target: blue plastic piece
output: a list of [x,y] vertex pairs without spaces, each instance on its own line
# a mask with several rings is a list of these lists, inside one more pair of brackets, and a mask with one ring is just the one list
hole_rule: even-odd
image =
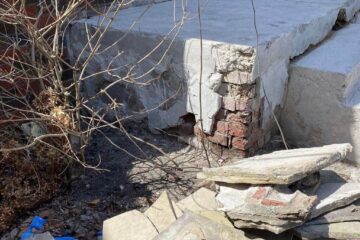
[[[47,221],[47,220],[42,218],[38,216],[35,216],[28,228],[21,236],[21,240],[29,240],[30,238],[34,236],[33,230],[35,229],[39,231],[43,230]],[[58,240],[76,240],[78,239],[68,236],[64,236],[62,237],[56,237],[53,239]]]
[[21,240],[27,240],[34,236],[33,229],[39,230],[43,230],[46,223],[46,220],[38,216],[35,216],[30,225],[27,229],[21,236]]

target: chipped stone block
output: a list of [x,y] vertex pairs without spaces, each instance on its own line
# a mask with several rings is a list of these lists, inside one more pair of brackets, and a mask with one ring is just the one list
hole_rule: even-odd
[[326,239],[349,240],[356,240],[360,239],[360,222],[346,222],[342,223],[335,223],[316,225],[308,225],[299,227],[294,229],[295,234],[299,237],[303,239]]
[[103,224],[103,240],[117,240],[121,239],[132,240],[140,240],[138,239],[147,240],[151,240],[157,236],[158,232],[152,223],[147,216],[140,212],[136,210],[130,211],[106,220]]
[[220,191],[216,198],[217,200],[222,206],[219,210],[226,212],[227,216],[233,221],[235,226],[239,228],[254,228],[267,230],[278,234],[294,227],[302,225],[306,220],[310,213],[312,208],[315,204],[317,199],[316,197],[310,197],[304,194],[299,191],[293,192],[286,187],[255,186],[241,185],[220,185]]
[[321,185],[316,193],[319,199],[319,203],[313,209],[311,214],[311,218],[315,218],[322,214],[338,208],[343,207],[352,203],[360,198],[360,183],[326,183]]
[[299,180],[310,174],[318,171],[332,164],[345,158],[352,149],[351,144],[334,144],[320,147],[286,150],[278,151],[268,154],[262,155],[240,160],[230,165],[216,168],[205,168],[196,176],[200,179],[204,179],[221,182],[234,183],[263,184],[290,184]]
[[206,188],[201,188],[189,196],[182,200],[177,203],[177,206],[183,211],[187,209],[194,212],[199,212],[212,210],[216,210],[218,206],[217,205],[215,198],[216,193]]
[[222,239],[231,240],[240,240],[255,239],[260,240],[260,238],[250,237],[246,236],[244,232],[240,230],[222,224],[218,222],[211,221],[210,219],[196,214],[189,211],[186,211],[182,217],[180,218],[166,230],[158,235],[154,240],[168,240],[172,239],[181,240],[205,240],[218,240]]
[[149,219],[160,233],[162,231],[164,230],[170,225],[178,219],[182,214],[182,212],[175,203],[171,201],[168,195],[167,191],[164,191],[153,205],[144,212],[144,213]]

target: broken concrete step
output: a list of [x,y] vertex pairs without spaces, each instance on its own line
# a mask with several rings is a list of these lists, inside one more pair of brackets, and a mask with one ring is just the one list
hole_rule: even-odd
[[[201,0],[202,9],[203,33],[201,48],[203,55],[203,68],[200,67],[200,44],[196,1],[172,1],[154,5],[127,9],[112,18],[112,25],[102,36],[101,49],[108,48],[89,62],[84,77],[98,72],[99,68],[108,69],[109,59],[114,59],[114,53],[123,52],[116,61],[110,61],[112,72],[84,82],[85,95],[93,97],[99,88],[105,88],[110,82],[115,83],[109,95],[115,99],[123,99],[120,110],[130,116],[139,112],[145,112],[138,117],[147,117],[150,129],[162,129],[177,126],[182,123],[182,117],[189,113],[194,115],[199,121],[200,109],[203,114],[203,131],[208,134],[213,134],[207,139],[225,146],[245,150],[251,147],[256,148],[257,144],[249,144],[240,135],[249,135],[244,129],[229,137],[219,131],[214,131],[218,122],[226,122],[230,114],[219,119],[214,118],[220,110],[257,113],[260,118],[250,113],[254,126],[262,125],[253,131],[269,134],[273,129],[271,112],[282,105],[287,88],[288,64],[290,59],[303,53],[311,46],[321,42],[332,29],[340,13],[341,20],[350,20],[359,9],[360,5],[358,0],[326,0],[318,1],[258,0],[256,4],[257,26],[261,31],[261,37],[257,39],[253,18],[252,5],[250,1],[209,1]],[[74,23],[67,33],[69,56],[73,61],[82,54],[85,58],[94,51],[88,44],[88,29],[101,29],[101,19],[95,17]],[[226,90],[227,88],[245,90],[249,86],[253,86],[253,90],[242,100]],[[130,76],[141,84],[129,84],[116,81],[116,76]],[[262,86],[266,89],[270,104],[260,104],[264,99],[263,93],[253,94]],[[107,98],[101,97],[94,99],[94,105],[99,108],[107,106]],[[255,134],[257,143],[264,142],[264,134]],[[167,101],[166,107],[158,108],[171,96],[175,96],[172,101]],[[131,72],[127,74],[125,66],[134,66]],[[200,91],[204,99],[202,106],[199,106]],[[149,81],[155,77],[160,81]],[[149,87],[143,88],[145,82]],[[204,84],[199,84],[200,79]]]
[[350,144],[335,144],[321,147],[287,150],[277,151],[272,153],[240,160],[233,164],[216,168],[204,168],[202,172],[198,173],[197,178],[211,180],[220,182],[233,183],[262,184],[290,184],[295,182],[336,162],[345,159],[349,152],[351,152],[352,148]]
[[208,218],[198,215],[189,211],[185,211],[185,213],[173,224],[167,229],[158,235],[154,240],[214,240],[226,239],[227,240],[242,240],[255,239],[260,240],[260,238],[256,238],[251,236],[246,236],[244,232],[235,228],[212,221]]
[[140,212],[136,210],[131,211],[127,212],[106,220],[103,224],[103,240],[117,240],[121,239],[132,240],[151,240],[157,236],[158,232],[153,223],[149,220],[147,216]]
[[307,220],[312,208],[316,204],[317,198],[315,197],[310,197],[298,191],[294,193],[292,192],[285,186],[269,187],[271,186],[227,185],[220,185],[220,191],[216,198],[217,200],[222,206],[219,210],[224,211],[237,228],[251,228],[267,230],[279,234],[291,228],[302,225]]
[[333,210],[308,222],[305,223],[305,225],[315,225],[333,223],[347,222],[360,221],[360,200],[356,201],[350,205],[345,207]]
[[318,196],[319,202],[313,209],[311,213],[311,219],[315,218],[323,214],[332,210],[346,206],[359,199],[360,199],[360,183],[325,183],[320,186],[316,194]]
[[360,240],[360,222],[345,222],[343,223],[334,223],[318,225],[308,225],[299,227],[294,230],[295,234],[299,237],[303,239],[326,239],[349,240]]
[[354,161],[360,162],[360,120],[360,94],[359,90],[360,78],[360,41],[359,37],[360,31],[359,23],[357,23],[347,25],[343,28],[334,32],[329,38],[305,55],[297,59],[290,65],[289,74],[289,84],[287,97],[281,120],[284,132],[289,142],[298,146],[316,146],[335,143],[348,142],[354,146],[354,152],[348,157]]
[[182,214],[182,212],[175,203],[171,201],[168,195],[168,191],[164,191],[151,207],[147,209],[144,213],[149,219],[160,233],[162,231],[164,230],[170,225],[178,219]]
[[215,197],[216,193],[206,188],[200,188],[200,189],[184,199],[178,202],[177,205],[181,210],[185,211],[186,209],[191,211],[194,212],[199,212],[215,210],[219,207],[218,206]]

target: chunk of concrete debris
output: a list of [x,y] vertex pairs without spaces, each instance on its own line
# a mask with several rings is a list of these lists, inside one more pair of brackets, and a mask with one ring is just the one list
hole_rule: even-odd
[[216,198],[217,200],[222,206],[219,210],[226,212],[227,216],[234,222],[235,227],[242,228],[251,228],[267,230],[272,232],[278,234],[287,230],[301,225],[305,222],[311,211],[312,207],[316,204],[317,198],[312,196],[307,196],[299,191],[293,192],[285,186],[269,187],[271,186],[250,186],[246,185],[238,186],[224,185],[220,187],[220,191]]
[[157,229],[160,232],[164,230],[170,225],[178,219],[182,214],[182,212],[176,204],[176,203],[172,202],[169,197],[167,191],[164,191],[160,196],[156,202],[148,209],[144,213],[154,225]]
[[360,200],[357,200],[352,204],[348,206],[334,210],[314,219],[304,224],[307,225],[315,225],[331,223],[347,222],[352,221],[360,221]]
[[134,210],[124,213],[104,221],[103,226],[103,240],[117,240],[121,239],[132,240],[152,240],[156,235],[157,237],[158,232],[152,223],[147,217],[147,216],[137,210]]
[[198,178],[216,181],[220,182],[233,183],[262,184],[290,184],[295,182],[336,162],[345,159],[348,153],[352,151],[352,146],[349,144],[336,144],[319,147],[298,149],[277,151],[272,153],[240,160],[231,165],[215,168],[205,168],[197,176]]
[[224,239],[229,240],[237,240],[260,239],[250,236],[246,236],[244,232],[235,228],[212,221],[209,219],[196,214],[186,210],[182,217],[181,217],[172,225],[166,230],[158,235],[154,240],[214,240]]
[[326,239],[349,240],[360,240],[360,222],[344,222],[342,223],[335,223],[316,225],[305,225],[297,228],[296,227],[294,231],[297,236],[303,239]]
[[314,218],[322,214],[330,211],[350,204],[360,198],[360,183],[326,183],[321,185],[316,193],[319,199],[319,203],[314,207],[311,213],[311,218]]
[[218,206],[215,197],[216,193],[206,188],[200,188],[200,189],[193,193],[193,194],[178,202],[177,205],[183,211],[187,209],[194,212],[198,212],[210,210],[216,210]]

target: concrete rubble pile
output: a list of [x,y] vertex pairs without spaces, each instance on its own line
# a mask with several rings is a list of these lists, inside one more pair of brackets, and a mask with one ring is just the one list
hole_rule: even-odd
[[203,187],[179,202],[173,202],[167,192],[163,192],[155,203],[143,213],[135,210],[121,214],[105,221],[103,227],[104,240],[130,239],[157,240],[173,240],[190,239],[199,240],[236,239],[274,239],[278,235],[273,235],[269,238],[269,234],[277,234],[292,233],[301,239],[316,239],[320,238],[343,239],[360,239],[360,233],[358,229],[360,225],[360,184],[352,174],[352,166],[346,166],[346,159],[353,147],[349,144],[336,144],[304,149],[284,150],[237,161],[223,167],[204,169],[198,174],[198,178],[206,180],[215,181],[217,188],[217,193]]

